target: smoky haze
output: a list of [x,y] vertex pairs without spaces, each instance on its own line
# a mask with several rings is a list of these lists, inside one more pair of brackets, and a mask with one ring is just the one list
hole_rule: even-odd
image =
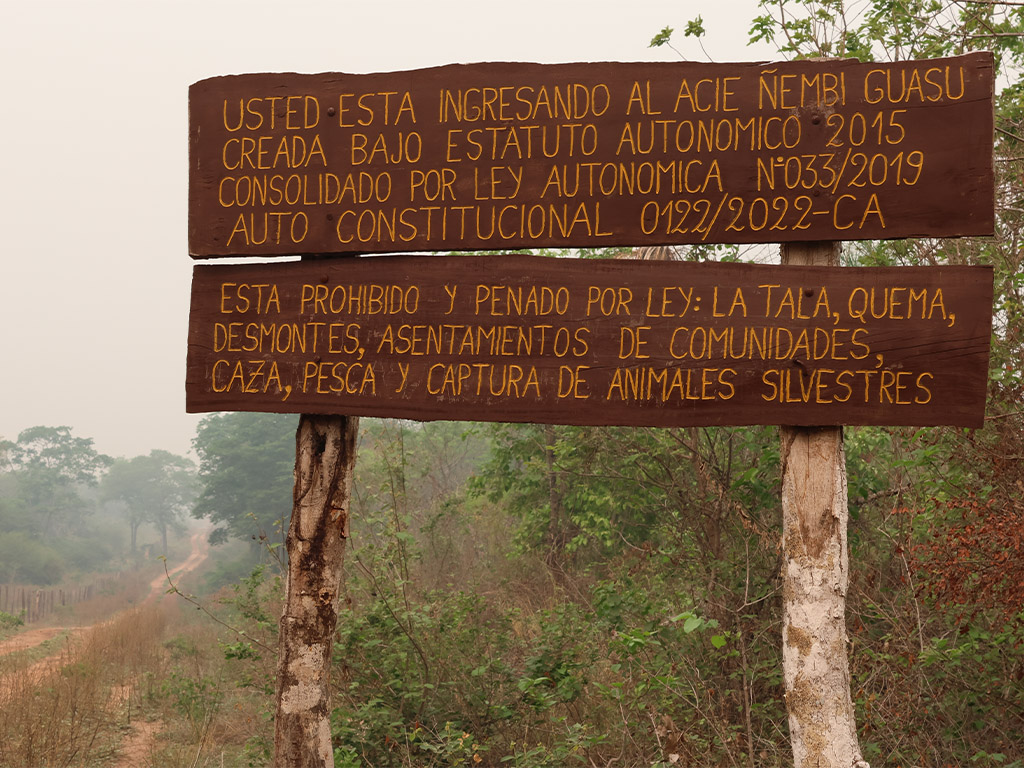
[[700,9],[708,34],[701,45],[677,32],[671,47],[648,48],[650,39],[667,25],[681,31],[697,11],[672,1],[620,3],[524,1],[499,9],[467,1],[346,3],[190,2],[63,2],[16,3],[6,6],[0,61],[5,101],[0,129],[0,225],[3,231],[4,273],[0,285],[1,437],[14,440],[21,430],[37,424],[69,426],[106,454],[132,456],[157,448],[188,453],[198,417],[184,413],[185,352],[191,261],[187,254],[187,94],[190,83],[216,75],[261,71],[374,72],[482,61],[668,61],[679,60],[754,61],[771,56],[767,48],[746,48],[747,33],[735,21],[754,16],[755,0],[725,3]]

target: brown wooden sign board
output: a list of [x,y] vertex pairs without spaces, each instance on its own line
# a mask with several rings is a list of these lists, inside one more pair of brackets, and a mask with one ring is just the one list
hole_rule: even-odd
[[986,267],[870,268],[781,267],[748,264],[559,259],[509,254],[505,256],[391,256],[251,265],[194,266],[186,387],[188,411],[259,411],[383,416],[425,420],[446,419],[604,425],[931,425],[982,426],[991,326],[992,270]]
[[694,243],[738,243],[976,235],[993,233],[993,61],[990,53],[977,53],[955,58],[891,63],[863,63],[853,60],[715,64],[688,63],[472,64],[384,74],[252,74],[209,78],[190,87],[189,251],[194,257],[469,250]]

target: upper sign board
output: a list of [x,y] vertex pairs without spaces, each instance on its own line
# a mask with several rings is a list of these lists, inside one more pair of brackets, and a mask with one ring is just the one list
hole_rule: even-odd
[[462,250],[694,243],[735,243],[976,235],[993,233],[993,59],[987,52],[952,58],[887,64],[846,60],[729,64],[667,63],[600,63],[555,65],[488,63],[379,74],[252,74],[208,78],[190,88],[189,250],[193,257]]

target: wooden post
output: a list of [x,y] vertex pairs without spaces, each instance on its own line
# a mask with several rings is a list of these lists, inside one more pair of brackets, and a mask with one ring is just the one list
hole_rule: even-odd
[[280,626],[274,754],[273,765],[279,768],[332,768],[334,764],[331,744],[329,682],[333,635],[336,628],[345,542],[348,534],[348,515],[358,427],[357,417],[301,415],[297,432],[295,478],[292,515],[286,542],[288,557],[286,600]]
[[[847,543],[847,480],[842,427],[804,427],[784,426],[780,428],[782,475],[783,548],[783,667],[790,734],[796,768],[867,768],[860,751],[851,696],[845,612],[849,575]],[[813,265],[838,266],[840,243],[830,241],[804,244],[787,244],[782,247],[782,265]]]

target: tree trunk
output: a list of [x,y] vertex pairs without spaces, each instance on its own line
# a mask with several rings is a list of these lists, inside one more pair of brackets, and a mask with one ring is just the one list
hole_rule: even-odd
[[[780,427],[782,474],[783,546],[783,666],[790,733],[796,768],[866,768],[859,747],[851,695],[845,612],[849,578],[847,483],[842,427]],[[782,264],[838,265],[838,242],[784,245],[782,253]]]
[[274,766],[278,768],[329,768],[334,766],[330,727],[329,677],[333,635],[336,627],[345,542],[348,534],[348,516],[358,423],[355,417],[302,415],[298,428],[293,509],[286,545],[288,560],[286,601],[280,624]]
[[555,463],[554,450],[556,439],[555,428],[551,425],[544,425],[545,455],[547,473],[549,504],[549,515],[547,535],[547,550],[545,556],[545,563],[551,571],[561,571],[563,566],[563,558],[566,542],[566,533],[562,510],[562,496],[559,488]]

